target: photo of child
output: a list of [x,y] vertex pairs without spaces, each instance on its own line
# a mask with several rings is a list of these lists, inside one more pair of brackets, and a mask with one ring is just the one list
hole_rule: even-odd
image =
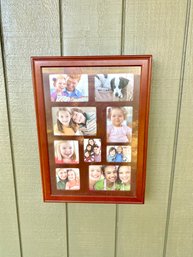
[[101,139],[95,139],[97,138],[91,139],[92,138],[88,139],[84,139],[84,161],[87,162],[100,162],[101,160]]
[[107,146],[107,162],[131,162],[131,146],[127,146],[124,145],[120,146]]
[[69,190],[79,190],[80,188],[80,180],[79,169],[68,169],[67,172],[67,177],[66,188],[64,189]]
[[84,136],[87,135],[91,136],[96,135],[97,129],[96,122],[96,107],[77,107],[73,107],[71,108],[72,114],[72,122],[77,126],[77,130]]
[[53,107],[52,110],[52,116],[54,131],[54,135],[76,135],[78,134],[78,130],[77,126],[73,123],[72,118],[72,112],[70,108],[68,107]]
[[98,181],[103,178],[102,171],[102,166],[100,165],[90,165],[89,168],[89,190],[94,190],[94,186],[96,183]]
[[131,129],[132,123],[132,107],[107,107],[107,142],[127,143],[131,143],[132,135],[132,127]]
[[57,189],[62,190],[64,190],[66,186],[67,178],[67,169],[61,168],[57,168],[56,171],[56,181]]
[[122,191],[130,191],[131,189],[131,166],[119,166],[118,171],[118,178],[120,181],[120,186],[119,190]]
[[102,166],[102,173],[103,177],[95,183],[93,187],[95,191],[96,190],[104,190],[108,191],[109,190],[113,191],[115,190],[119,190],[120,186],[120,184],[118,182],[118,177],[117,166]]
[[67,163],[71,164],[75,164],[79,163],[79,156],[78,141],[72,140],[65,140],[61,141],[54,141],[55,157],[55,163],[60,164]]
[[49,76],[50,90],[51,101],[54,102],[87,102],[88,100],[88,75],[86,74],[79,74],[75,73],[77,74],[52,74]]
[[57,168],[56,171],[56,181],[57,189],[60,190],[79,190],[80,188],[79,170],[78,168]]
[[131,101],[133,100],[134,80],[134,74],[128,73],[119,73],[117,74],[96,74],[94,84],[95,82],[95,101],[98,102],[105,102],[110,101],[114,102],[123,101]]

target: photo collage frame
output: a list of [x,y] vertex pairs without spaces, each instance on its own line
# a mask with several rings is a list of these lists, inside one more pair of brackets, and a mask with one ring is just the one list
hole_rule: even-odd
[[146,158],[149,97],[151,62],[151,56],[139,57],[117,56],[115,57],[58,57],[54,58],[36,57],[32,58],[33,77],[39,141],[44,200],[49,201],[74,202],[144,203],[145,166]]

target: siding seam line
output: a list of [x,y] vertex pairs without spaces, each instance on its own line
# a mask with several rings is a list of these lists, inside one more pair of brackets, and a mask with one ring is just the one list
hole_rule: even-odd
[[180,72],[179,88],[178,95],[177,109],[176,116],[175,127],[174,138],[173,149],[172,160],[171,169],[170,182],[168,196],[168,201],[166,219],[165,229],[165,233],[163,249],[163,257],[166,257],[167,253],[167,249],[168,239],[170,220],[171,214],[172,200],[174,184],[174,180],[176,167],[177,152],[178,144],[179,129],[180,125],[180,120],[182,104],[183,92],[184,82],[184,78],[186,62],[186,56],[188,39],[189,27],[190,20],[191,0],[187,0],[186,13],[185,23],[184,30],[183,46],[182,51],[181,65]]
[[[62,20],[63,22],[62,16],[63,18],[62,14],[63,16],[62,9],[62,0],[59,0],[59,28],[60,44],[60,55],[63,56],[63,24]],[[65,220],[66,224],[66,256],[69,257],[69,233],[68,222],[69,218],[68,215],[68,205],[69,204],[65,203],[65,210],[66,214],[65,212],[66,218]]]
[[5,96],[7,112],[8,131],[9,137],[10,147],[12,166],[13,175],[13,179],[15,198],[15,204],[17,220],[18,233],[19,247],[20,252],[20,256],[23,257],[22,240],[21,232],[20,219],[19,209],[18,192],[17,185],[16,170],[14,154],[13,139],[13,137],[11,129],[11,117],[10,112],[11,114],[10,107],[9,95],[8,90],[8,81],[6,65],[6,57],[4,41],[3,25],[2,18],[2,2],[0,2],[0,25],[1,33],[0,31],[1,41],[1,46],[2,64],[4,80],[5,92]]

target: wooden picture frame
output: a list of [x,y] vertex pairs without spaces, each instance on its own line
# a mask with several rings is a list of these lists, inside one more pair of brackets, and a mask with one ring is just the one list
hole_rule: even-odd
[[145,187],[147,146],[148,136],[148,123],[150,96],[151,65],[152,59],[151,55],[143,56],[93,56],[45,57],[32,57],[33,81],[38,134],[44,202],[75,202],[108,203],[144,203]]

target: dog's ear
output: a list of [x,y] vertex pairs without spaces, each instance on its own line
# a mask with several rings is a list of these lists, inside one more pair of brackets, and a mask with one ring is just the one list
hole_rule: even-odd
[[127,86],[129,82],[130,81],[126,78],[122,77],[120,77],[120,82],[122,83],[120,83],[122,87],[123,88]]
[[114,90],[115,86],[115,78],[113,78],[110,82],[112,92]]

